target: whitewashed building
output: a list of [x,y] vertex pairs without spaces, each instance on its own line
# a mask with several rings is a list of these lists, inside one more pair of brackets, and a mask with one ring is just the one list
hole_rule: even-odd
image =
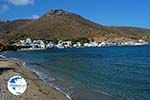
[[32,39],[30,38],[26,38],[25,43],[27,44],[31,44],[32,43]]
[[46,48],[46,44],[41,40],[34,40],[33,43],[29,44],[34,48]]
[[79,42],[75,42],[77,43],[73,44],[73,47],[80,48],[81,47],[81,43]]
[[55,46],[53,42],[49,42],[46,46],[46,48],[53,48]]

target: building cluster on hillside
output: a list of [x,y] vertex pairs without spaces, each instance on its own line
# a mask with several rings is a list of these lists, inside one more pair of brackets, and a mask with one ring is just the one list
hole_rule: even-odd
[[24,39],[26,40],[21,40],[18,42],[13,44],[16,46],[21,47],[22,50],[30,50],[41,49],[45,49],[46,48],[46,44],[42,41],[44,40],[35,40],[31,41],[33,40],[29,38]]
[[131,46],[136,45],[147,45],[148,43],[141,39],[137,42],[133,41],[125,42],[118,43],[114,42],[106,42],[108,41],[102,42],[98,42],[100,43],[95,42],[83,43],[78,42],[74,43],[71,41],[67,41],[59,40],[58,43],[55,43],[51,41],[50,42],[42,40],[33,40],[29,38],[24,39],[26,40],[21,40],[18,42],[14,43],[15,46],[20,47],[21,50],[39,50],[49,48],[74,48],[89,47],[96,47],[111,46],[128,46],[133,45]]

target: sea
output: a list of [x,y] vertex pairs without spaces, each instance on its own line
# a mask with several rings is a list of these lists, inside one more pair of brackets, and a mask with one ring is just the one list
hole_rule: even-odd
[[88,48],[74,48],[58,49],[56,48],[43,50],[33,51],[18,51],[2,52],[3,55],[9,58],[15,58],[19,59],[23,62],[25,62],[26,66],[29,70],[34,71],[39,77],[41,79],[48,84],[58,90],[64,93],[73,100],[150,100],[150,46],[149,45],[145,46],[121,46],[123,47],[116,46],[110,47]]

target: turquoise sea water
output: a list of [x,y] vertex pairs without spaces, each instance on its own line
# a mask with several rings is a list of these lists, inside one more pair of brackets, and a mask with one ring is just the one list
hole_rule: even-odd
[[37,51],[25,51],[7,52],[3,54],[7,57],[11,57],[18,58],[27,63],[27,67],[37,72],[41,77],[43,79],[47,82],[56,86],[67,93],[71,96],[73,100],[118,100],[119,97],[125,100],[150,100],[150,46],[135,46],[133,47],[113,47],[91,48],[82,48],[74,49],[76,48],[64,49],[52,49]]

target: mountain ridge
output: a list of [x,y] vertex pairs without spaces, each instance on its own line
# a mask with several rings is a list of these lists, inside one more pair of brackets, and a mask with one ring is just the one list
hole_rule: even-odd
[[90,20],[83,17],[78,14],[73,13],[71,12],[65,11],[61,9],[53,9],[55,10],[50,10],[38,19],[36,20],[19,20],[11,21],[6,24],[7,23],[1,23],[0,21],[0,34],[0,41],[3,40],[3,41],[7,40],[7,42],[11,42],[11,43],[23,38],[28,37],[30,37],[34,39],[44,39],[48,40],[59,39],[65,40],[66,39],[73,39],[84,38],[93,39],[98,42],[107,41],[115,42],[128,41],[142,39],[146,41],[150,41],[150,29],[139,28],[135,27],[129,27],[119,26],[121,27],[115,26],[107,26],[90,21]]

